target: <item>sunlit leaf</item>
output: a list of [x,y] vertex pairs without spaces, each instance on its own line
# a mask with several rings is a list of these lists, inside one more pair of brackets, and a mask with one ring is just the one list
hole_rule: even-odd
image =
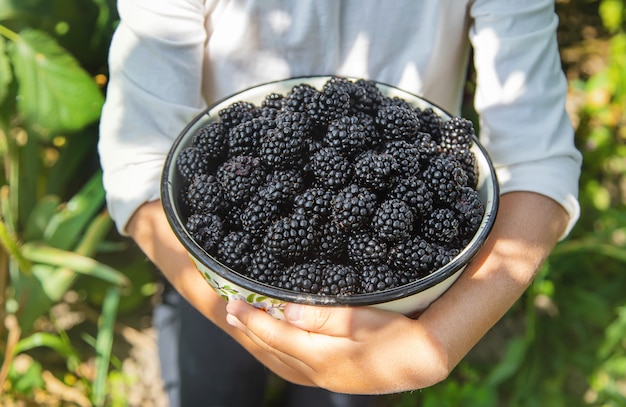
[[78,130],[98,119],[103,102],[102,92],[90,76],[78,63],[74,57],[57,44],[53,38],[43,32],[31,29],[26,29],[19,33],[19,40],[12,44],[10,52],[19,85],[17,106],[19,111],[31,124],[39,126],[51,133]]

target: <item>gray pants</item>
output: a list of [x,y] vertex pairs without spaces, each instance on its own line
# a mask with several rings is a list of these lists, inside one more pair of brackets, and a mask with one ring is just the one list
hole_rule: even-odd
[[287,384],[280,401],[267,402],[266,387],[270,372],[230,337],[204,317],[166,283],[166,287],[162,302],[154,308],[153,323],[158,333],[159,355],[163,380],[171,407],[353,407],[365,407],[374,406],[376,398],[369,396],[357,396],[334,393],[321,389]]

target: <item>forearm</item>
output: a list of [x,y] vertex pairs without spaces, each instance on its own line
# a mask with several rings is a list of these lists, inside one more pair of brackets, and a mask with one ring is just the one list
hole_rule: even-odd
[[198,271],[184,248],[176,238],[167,221],[160,200],[143,204],[131,218],[127,228],[130,235],[145,254],[160,270],[180,294],[191,304],[215,324],[229,334],[249,352],[271,369],[281,376],[288,376],[295,382],[303,384],[311,384],[302,375],[276,361],[276,355],[263,351],[242,332],[226,323],[226,303],[204,280]]
[[449,371],[455,366],[480,339],[508,310],[520,297],[532,281],[536,273],[551,251],[567,225],[568,217],[564,209],[554,201],[541,195],[525,192],[516,192],[502,196],[500,208],[494,228],[489,239],[455,284],[437,301],[429,307],[417,321],[426,331],[431,332],[441,348]]

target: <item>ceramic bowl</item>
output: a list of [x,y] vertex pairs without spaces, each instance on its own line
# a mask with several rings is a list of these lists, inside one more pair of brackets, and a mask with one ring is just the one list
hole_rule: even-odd
[[[300,293],[260,283],[225,266],[199,246],[185,229],[179,201],[179,192],[183,182],[176,169],[176,159],[183,149],[191,144],[195,131],[210,122],[219,120],[218,112],[236,101],[248,101],[258,106],[268,94],[273,92],[285,95],[297,84],[305,83],[320,89],[330,77],[321,76],[317,77],[302,77],[262,84],[239,92],[212,105],[192,120],[175,140],[167,156],[162,174],[161,197],[167,218],[175,234],[187,251],[200,273],[211,287],[227,301],[242,300],[262,309],[278,318],[282,318],[284,307],[288,302],[328,306],[370,306],[409,315],[423,310],[444,293],[460,276],[468,263],[483,245],[493,226],[499,203],[499,188],[491,160],[479,141],[475,138],[472,150],[475,154],[479,170],[478,192],[485,207],[485,213],[479,228],[467,246],[450,262],[427,276],[403,286],[369,294],[351,295],[325,295]],[[442,109],[422,98],[392,86],[379,83],[379,87],[384,94],[391,97],[397,96],[422,109],[430,107],[445,121],[451,116]]]

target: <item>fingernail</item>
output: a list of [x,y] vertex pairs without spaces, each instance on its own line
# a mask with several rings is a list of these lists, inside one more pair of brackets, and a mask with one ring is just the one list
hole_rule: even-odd
[[237,317],[231,314],[227,314],[226,317],[226,322],[231,326],[236,328],[241,329],[241,323]]
[[289,304],[285,309],[285,316],[287,320],[292,321],[297,321],[301,319],[303,311],[303,309],[302,305],[296,304]]

